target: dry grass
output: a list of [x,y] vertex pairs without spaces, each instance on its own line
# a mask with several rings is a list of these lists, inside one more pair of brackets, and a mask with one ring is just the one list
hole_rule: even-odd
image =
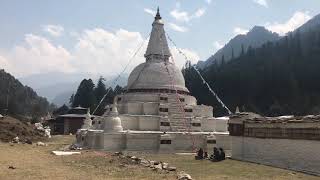
[[[21,144],[16,144],[12,147],[7,143],[0,143],[0,179],[66,179],[157,179],[175,179],[175,173],[155,172],[147,168],[136,165],[124,165],[119,159],[108,154],[91,151],[85,151],[80,155],[67,156],[61,157],[52,155],[50,152],[58,149],[72,142],[74,136],[55,136],[49,142],[49,147],[37,147],[33,145]],[[167,162],[190,174],[195,179],[291,179],[320,179],[316,177],[294,172],[266,166],[236,161],[228,160],[222,162],[214,163],[207,161],[195,161],[192,156],[175,155],[153,154],[138,153],[140,157],[145,157],[149,159]],[[8,169],[9,166],[15,166],[17,169]]]

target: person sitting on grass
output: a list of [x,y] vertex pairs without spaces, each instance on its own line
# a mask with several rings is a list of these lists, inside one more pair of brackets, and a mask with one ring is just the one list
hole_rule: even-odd
[[224,148],[219,148],[220,152],[220,160],[225,160],[225,153],[223,149]]
[[199,160],[203,159],[203,150],[201,147],[197,152],[197,156],[194,158],[197,160]]
[[208,159],[208,152],[204,152],[204,159]]
[[218,149],[215,147],[214,146],[213,153],[210,157],[210,160],[214,162],[220,161],[219,160],[220,154]]

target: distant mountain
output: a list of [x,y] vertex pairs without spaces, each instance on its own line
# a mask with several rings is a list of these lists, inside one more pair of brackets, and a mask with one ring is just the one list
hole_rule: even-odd
[[319,14],[315,16],[300,27],[296,30],[294,31],[306,32],[316,28],[319,28],[320,22],[320,14]]
[[281,38],[280,37],[277,33],[274,33],[268,30],[261,26],[254,26],[247,34],[243,35],[238,35],[231,39],[226,45],[205,61],[201,61],[197,64],[199,68],[204,68],[209,66],[215,62],[215,61],[220,64],[222,60],[222,59],[224,55],[224,61],[227,62],[234,57],[234,58],[238,57],[241,53],[243,50],[245,53],[249,46],[253,48],[261,47],[262,45],[263,44],[269,41],[273,42]]
[[[16,115],[21,115],[31,117],[39,117],[45,115],[49,112],[51,107],[49,103],[45,98],[38,96],[36,92],[32,88],[25,86],[18,80],[10,74],[4,71],[5,70],[0,70],[0,110],[7,109],[9,114]],[[7,106],[8,103],[8,108]]]
[[61,93],[56,95],[51,101],[51,102],[59,107],[63,105],[64,104],[69,105],[69,101],[72,94],[76,92],[76,88],[74,91],[69,91],[61,92]]
[[[233,111],[239,106],[241,110],[255,112],[266,116],[295,115],[320,114],[320,85],[318,81],[320,77],[320,16],[318,15],[294,31],[289,33],[278,40],[273,42],[268,42],[257,48],[250,48],[242,55],[233,59],[227,63],[217,66],[213,65],[201,70],[202,75],[220,97],[223,102]],[[216,99],[209,94],[208,90],[192,68],[187,67],[184,71],[187,86],[190,91],[197,99],[199,104],[203,104],[212,105],[215,109],[215,114],[220,116],[225,115],[226,111]]]
[[[46,97],[49,101],[59,106],[64,104],[68,104],[70,96],[77,90],[78,86],[83,79],[87,78],[91,78],[95,82],[97,82],[98,78],[102,76],[106,79],[106,86],[110,86],[112,82],[116,76],[97,75],[95,75],[84,73],[77,73],[69,74],[58,72],[50,72],[52,73],[38,74],[29,76],[18,79],[25,84],[33,88],[37,91],[39,95]],[[113,87],[117,85],[124,86],[126,85],[128,75],[124,73]]]

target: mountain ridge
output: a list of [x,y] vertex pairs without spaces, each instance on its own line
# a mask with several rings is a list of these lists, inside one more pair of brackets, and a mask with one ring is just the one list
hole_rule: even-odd
[[216,63],[220,64],[223,58],[225,62],[227,62],[234,57],[238,57],[242,52],[246,52],[246,51],[250,46],[253,48],[261,47],[263,44],[269,41],[275,41],[280,39],[281,37],[276,33],[270,31],[265,28],[266,27],[260,26],[254,26],[249,32],[245,34],[241,34],[237,35],[231,39],[231,40],[215,53],[206,60],[198,63],[197,66],[201,69],[205,68],[209,66],[214,63]]

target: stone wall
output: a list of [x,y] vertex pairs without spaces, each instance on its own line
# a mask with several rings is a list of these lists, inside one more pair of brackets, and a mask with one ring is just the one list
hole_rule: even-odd
[[314,174],[320,175],[320,141],[306,140],[284,139],[267,139],[247,137],[235,136],[231,137],[232,158],[236,159],[241,160],[249,161],[283,168],[306,172]]

